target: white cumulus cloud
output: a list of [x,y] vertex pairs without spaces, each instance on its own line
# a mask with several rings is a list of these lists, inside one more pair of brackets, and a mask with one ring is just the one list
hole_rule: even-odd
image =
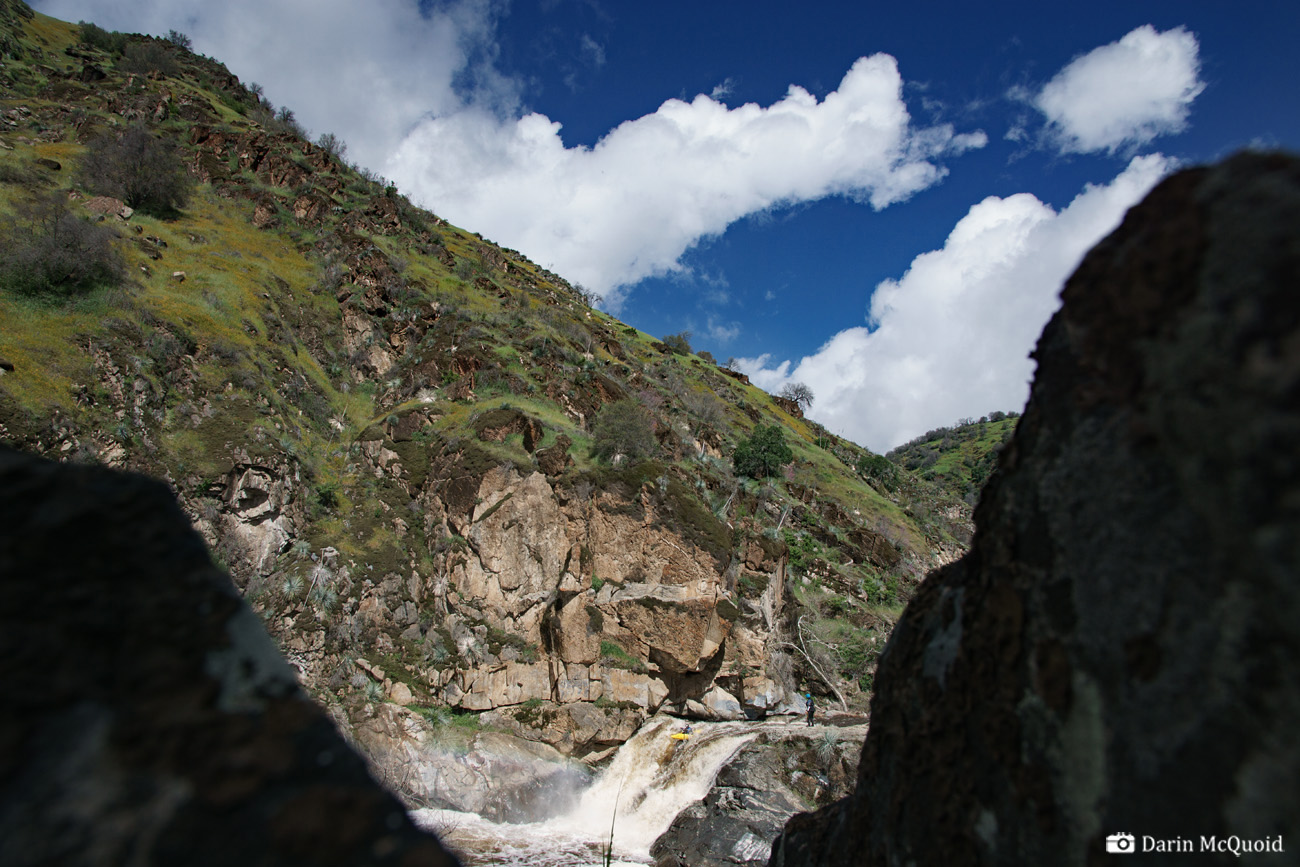
[[1162,32],[1147,24],[1133,30],[1116,42],[1101,46],[1073,60],[1045,85],[1032,102],[1048,119],[1050,132],[1063,152],[1114,152],[1123,148],[1144,145],[1158,136],[1184,130],[1191,104],[1205,87],[1199,76],[1198,42],[1194,34],[1181,27]]
[[810,415],[833,431],[882,452],[936,427],[997,410],[1019,410],[1027,398],[1034,365],[1028,355],[1047,320],[1059,305],[1059,290],[1084,253],[1118,224],[1124,213],[1173,167],[1171,161],[1159,154],[1134,158],[1110,184],[1088,186],[1059,213],[1027,192],[976,203],[953,229],[942,248],[918,255],[902,278],[878,284],[870,305],[871,328],[857,327],[838,332],[815,355],[774,365],[770,355],[741,360],[739,366],[756,384],[775,394],[786,382],[806,382],[818,397]]
[[881,209],[939,181],[946,174],[938,159],[988,142],[983,132],[956,135],[949,125],[913,128],[901,95],[902,81],[894,58],[881,54],[857,60],[834,91],[821,100],[795,85],[774,105],[728,107],[708,96],[666,101],[655,113],[622,123],[592,147],[565,147],[560,124],[538,113],[512,119],[473,109],[424,120],[404,141],[383,170],[423,204],[457,224],[469,225],[616,302],[618,289],[650,276],[681,270],[680,256],[700,239],[722,233],[734,220],[775,207],[842,194]]

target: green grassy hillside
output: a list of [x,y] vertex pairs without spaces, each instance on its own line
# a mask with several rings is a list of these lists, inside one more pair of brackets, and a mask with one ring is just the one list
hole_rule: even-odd
[[[275,111],[218,63],[163,40],[115,34],[59,22],[5,0],[0,5],[0,229],[10,252],[54,243],[49,225],[110,231],[104,256],[107,266],[79,283],[65,278],[34,287],[10,267],[0,298],[0,442],[62,460],[99,461],[164,477],[284,647],[323,642],[327,655],[390,659],[389,671],[426,665],[437,656],[438,612],[421,610],[422,644],[375,645],[376,635],[338,628],[358,600],[329,597],[312,577],[329,550],[356,575],[434,578],[454,565],[465,544],[429,506],[473,513],[479,484],[491,469],[544,470],[561,499],[609,491],[672,516],[675,532],[710,555],[739,598],[759,599],[764,589],[742,562],[779,562],[796,604],[783,613],[800,682],[820,682],[813,661],[861,706],[879,650],[914,586],[932,566],[959,554],[969,536],[969,513],[960,500],[902,473],[881,474],[871,453],[781,409],[771,396],[697,355],[680,351],[590,306],[586,294],[522,256],[412,206],[396,189],[302,138],[284,111]],[[103,211],[95,150],[139,127],[180,166],[188,193],[180,207],[145,204],[125,219]],[[737,477],[730,456],[761,425],[777,425],[794,458],[775,478]],[[617,422],[647,425],[651,436],[642,461],[607,459]],[[922,472],[974,484],[981,458],[946,451]],[[985,455],[1013,422],[989,424],[969,452]],[[288,529],[275,535],[256,521],[267,495]],[[643,409],[643,422],[610,416],[627,399]],[[329,685],[334,697],[364,692],[345,680]],[[263,489],[246,486],[258,472],[273,480]],[[600,576],[583,576],[594,594]]]
[[965,420],[954,426],[934,430],[890,451],[886,456],[898,466],[932,482],[951,495],[962,498],[973,505],[986,481],[996,468],[998,454],[1013,432],[1020,414],[998,412],[977,421]]

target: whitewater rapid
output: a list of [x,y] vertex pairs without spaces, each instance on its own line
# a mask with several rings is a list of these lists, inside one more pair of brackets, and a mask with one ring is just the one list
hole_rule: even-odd
[[475,814],[425,809],[412,813],[417,823],[433,831],[469,865],[501,865],[505,867],[583,867],[602,864],[613,824],[614,864],[643,865],[651,862],[650,847],[668,828],[678,813],[707,794],[721,768],[746,744],[756,737],[762,724],[742,722],[724,723],[693,723],[694,733],[688,741],[675,741],[668,736],[682,728],[683,722],[668,716],[653,717],[616,754],[613,760],[581,797],[579,804],[570,814],[543,822],[526,824],[495,824]]

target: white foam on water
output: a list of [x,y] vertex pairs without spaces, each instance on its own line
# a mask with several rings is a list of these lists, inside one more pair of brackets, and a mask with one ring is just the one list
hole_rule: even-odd
[[[604,846],[593,839],[567,832],[549,823],[516,824],[494,823],[475,814],[442,810],[424,809],[412,813],[417,824],[438,834],[444,845],[456,853],[465,865],[501,865],[505,867],[604,867]],[[628,861],[619,856],[611,863],[616,867],[645,867],[646,860]]]
[[666,831],[679,812],[707,794],[718,772],[741,747],[757,736],[759,723],[695,723],[692,738],[681,742],[668,737],[683,726],[680,720],[661,715],[648,721],[620,750],[570,814],[540,823],[499,825],[472,814],[423,809],[412,814],[419,824],[434,831],[470,865],[501,865],[505,867],[581,867],[604,864],[604,851],[613,830],[615,864],[642,865],[650,862],[649,850],[656,839]]

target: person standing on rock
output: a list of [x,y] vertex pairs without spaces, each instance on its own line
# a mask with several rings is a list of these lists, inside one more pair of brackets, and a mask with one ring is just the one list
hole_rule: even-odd
[[814,724],[814,700],[810,693],[806,693],[805,699],[807,718],[807,726],[812,727]]

